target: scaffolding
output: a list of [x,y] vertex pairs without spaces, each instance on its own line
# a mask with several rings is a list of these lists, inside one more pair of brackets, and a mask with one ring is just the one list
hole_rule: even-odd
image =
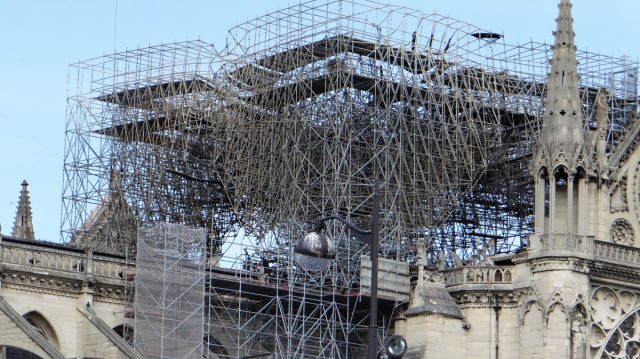
[[201,359],[203,355],[204,302],[204,291],[205,275],[203,258],[205,251],[205,237],[203,229],[193,229],[174,224],[162,223],[149,227],[141,227],[138,232],[136,263],[134,309],[135,313],[134,347],[147,358]]
[[[338,259],[328,271],[310,274],[294,264],[291,247],[316,218],[337,214],[365,228],[371,219],[373,179],[379,180],[381,190],[380,257],[414,266],[417,246],[425,243],[431,264],[457,259],[470,264],[485,254],[512,252],[524,247],[533,222],[533,188],[528,165],[541,125],[550,46],[536,42],[508,45],[499,35],[447,17],[369,1],[330,1],[310,1],[254,19],[230,30],[223,51],[201,41],[175,43],[122,52],[72,65],[76,93],[69,98],[63,198],[63,233],[65,242],[111,250],[136,247],[130,226],[169,222],[206,228],[208,324],[205,338],[209,351],[222,358],[274,353],[278,357],[356,357],[365,344],[368,294],[360,289],[361,257],[369,248],[353,242],[338,223],[329,223],[328,230],[338,245]],[[637,118],[637,62],[578,51],[585,130],[596,130],[595,96],[606,89],[609,103],[608,153],[613,150]],[[118,203],[127,215],[98,221],[96,217],[105,203]],[[387,298],[382,336],[398,295]],[[103,223],[100,232],[86,223]]]

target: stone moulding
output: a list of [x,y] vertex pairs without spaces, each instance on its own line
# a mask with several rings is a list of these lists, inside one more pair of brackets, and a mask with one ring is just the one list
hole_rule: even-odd
[[97,254],[75,248],[46,243],[22,241],[4,237],[0,242],[0,282],[5,286],[33,292],[54,294],[59,296],[74,297],[87,290],[93,292],[95,300],[118,303],[123,303],[125,299],[126,287],[125,274],[128,268],[132,270],[132,263],[127,264],[124,258],[113,256]]

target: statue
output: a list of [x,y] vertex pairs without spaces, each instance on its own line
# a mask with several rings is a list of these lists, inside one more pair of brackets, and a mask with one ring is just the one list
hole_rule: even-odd
[[608,95],[607,91],[603,89],[598,92],[596,98],[595,102],[597,123],[598,127],[598,132],[602,134],[606,135],[606,131],[607,127],[609,112]]
[[583,313],[577,312],[574,317],[571,324],[571,359],[586,359],[586,326]]

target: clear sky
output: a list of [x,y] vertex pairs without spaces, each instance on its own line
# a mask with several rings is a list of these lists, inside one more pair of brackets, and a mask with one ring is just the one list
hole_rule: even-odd
[[[69,64],[115,52],[156,44],[198,39],[223,47],[228,29],[247,20],[298,3],[294,0],[110,0],[94,1],[0,0],[0,197],[0,222],[3,234],[11,234],[21,182],[25,178],[29,183],[35,231],[37,239],[59,241],[65,120]],[[530,40],[551,43],[559,0],[383,0],[382,2],[408,7],[427,13],[446,15],[504,35],[507,43],[522,43]],[[577,47],[613,56],[629,55],[634,60],[640,58],[637,17],[640,12],[640,0],[573,0]]]

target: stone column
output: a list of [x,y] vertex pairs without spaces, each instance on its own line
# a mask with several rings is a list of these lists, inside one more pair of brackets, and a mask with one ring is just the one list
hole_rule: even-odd
[[555,201],[556,193],[556,178],[555,174],[551,174],[549,181],[549,216],[549,232],[548,230],[549,237],[548,241],[551,241],[552,236],[556,233],[556,205]]
[[535,233],[543,233],[545,224],[545,215],[544,211],[545,205],[545,185],[546,179],[536,175],[535,188]]
[[568,239],[567,237],[568,242],[566,243],[571,243],[571,237],[573,233],[573,207],[574,185],[574,179],[575,179],[574,175],[570,174],[567,178],[567,231]]
[[85,254],[85,258],[84,260],[85,264],[83,270],[84,279],[82,284],[81,295],[79,296],[80,302],[80,306],[88,310],[92,308],[93,302],[95,279],[93,272],[93,253],[91,249],[86,249]]
[[581,176],[578,180],[578,224],[577,233],[580,235],[587,235],[587,230],[586,226],[587,218],[588,196],[587,184],[585,176]]

